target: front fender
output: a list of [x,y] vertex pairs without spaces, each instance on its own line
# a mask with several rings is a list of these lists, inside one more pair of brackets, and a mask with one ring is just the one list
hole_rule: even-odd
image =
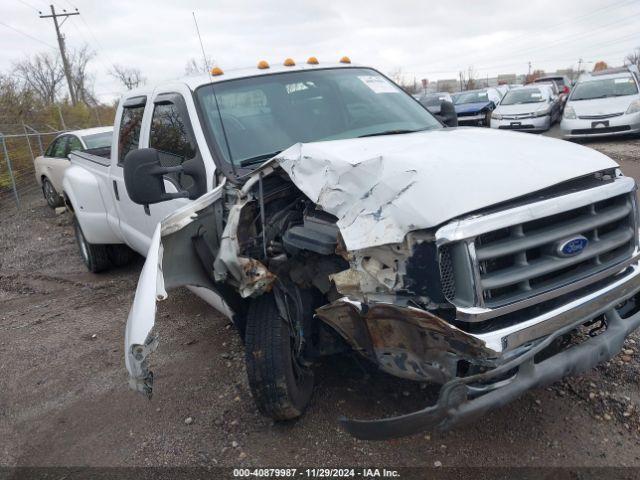
[[157,338],[150,334],[155,323],[156,307],[156,301],[165,299],[167,295],[164,285],[164,279],[162,268],[163,246],[161,242],[161,224],[158,224],[153,235],[145,263],[140,276],[136,290],[134,301],[128,316],[125,332],[125,364],[130,376],[129,385],[135,390],[150,396],[152,392],[153,375],[148,366],[148,355],[157,347]]
[[[129,383],[132,388],[151,397],[153,385],[153,375],[149,368],[149,355],[157,348],[158,338],[153,332],[156,313],[156,302],[164,300],[168,297],[167,290],[183,286],[188,286],[209,303],[220,309],[228,308],[221,300],[211,279],[213,265],[203,265],[193,245],[193,238],[204,235],[211,239],[217,237],[213,205],[222,195],[222,185],[166,217],[155,229],[137,287],[134,301],[128,316],[125,332],[125,363],[130,378]],[[229,315],[228,310],[221,313]]]

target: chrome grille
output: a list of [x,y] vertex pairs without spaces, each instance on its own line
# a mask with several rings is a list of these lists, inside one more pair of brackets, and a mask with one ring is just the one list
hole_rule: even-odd
[[[521,300],[580,280],[612,266],[631,256],[635,246],[635,216],[631,194],[624,194],[568,211],[499,229],[479,235],[473,240],[478,276],[477,293],[483,305],[490,308]],[[559,243],[578,235],[585,236],[589,243],[586,248],[575,256],[565,257],[559,256],[556,251]]]
[[[612,281],[618,272],[639,260],[636,185],[632,178],[614,174],[611,169],[584,176],[463,218],[454,220],[440,227],[435,233],[439,254],[442,290],[447,299],[456,309],[457,318],[465,322],[482,322],[540,304],[547,304],[552,299],[583,290],[591,284]],[[560,245],[577,237],[583,237],[589,243],[581,252],[572,256],[561,255]]]
[[623,112],[616,112],[618,113],[603,114],[585,115],[581,115],[577,117],[580,119],[603,119],[612,118],[623,115],[625,113]]

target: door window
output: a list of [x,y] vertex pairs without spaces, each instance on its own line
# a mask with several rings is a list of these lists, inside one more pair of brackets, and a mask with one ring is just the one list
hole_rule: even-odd
[[[159,154],[160,162],[163,166],[177,166],[195,157],[197,153],[195,140],[191,138],[190,131],[177,106],[170,101],[155,105],[151,123],[149,146],[157,150]],[[189,189],[194,185],[192,177],[179,173],[174,173],[166,176],[182,189]]]
[[71,135],[73,136],[69,136],[69,138],[66,149],[66,154],[65,156],[69,154],[72,151],[82,151],[83,147],[78,137]]
[[122,166],[127,153],[131,151],[139,148],[139,143],[142,121],[145,104],[128,107],[126,105],[123,109],[118,136],[118,165]]
[[66,145],[67,147],[68,136],[64,136],[57,139],[53,148],[51,156],[57,158],[66,158],[67,154]]

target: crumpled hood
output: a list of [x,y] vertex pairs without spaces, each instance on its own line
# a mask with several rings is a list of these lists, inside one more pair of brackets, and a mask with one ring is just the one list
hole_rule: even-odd
[[455,217],[545,188],[561,182],[597,171],[618,166],[610,158],[590,148],[561,140],[520,133],[476,128],[454,128],[414,133],[321,142],[295,144],[273,159],[284,169],[297,187],[322,209],[336,216],[347,249],[354,250],[402,241],[408,232],[437,226]]
[[626,112],[632,102],[640,97],[639,95],[624,95],[626,96],[612,97],[599,99],[571,101],[567,104],[574,108],[577,116],[586,115],[601,115]]
[[481,102],[470,103],[460,104],[455,104],[455,110],[457,114],[464,113],[468,113],[479,112],[483,109],[489,106],[493,102],[489,101],[485,101]]

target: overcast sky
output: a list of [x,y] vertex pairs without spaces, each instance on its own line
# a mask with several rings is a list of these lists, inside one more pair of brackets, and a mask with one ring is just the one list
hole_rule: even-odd
[[[550,71],[576,65],[582,57],[590,68],[596,60],[604,60],[610,64],[621,64],[625,54],[640,45],[640,0],[531,0],[526,2],[511,0],[369,0],[365,1],[341,0],[216,0],[152,0],[55,0],[56,8],[72,11],[77,7],[82,15],[70,18],[62,27],[69,49],[88,44],[97,54],[91,65],[97,94],[103,100],[114,99],[122,89],[106,72],[112,63],[138,67],[151,83],[182,76],[188,59],[202,57],[193,22],[192,11],[196,13],[206,52],[223,69],[253,65],[261,58],[276,64],[289,56],[300,61],[314,54],[321,61],[334,61],[347,54],[356,63],[374,66],[388,73],[401,69],[407,78],[454,78],[461,69],[473,66],[479,76],[494,76],[499,73],[525,73],[531,60],[534,69],[541,68]],[[37,9],[49,13],[49,0],[0,0],[0,70],[7,72],[15,60],[46,50],[56,51],[57,44],[52,20],[39,19]]]

